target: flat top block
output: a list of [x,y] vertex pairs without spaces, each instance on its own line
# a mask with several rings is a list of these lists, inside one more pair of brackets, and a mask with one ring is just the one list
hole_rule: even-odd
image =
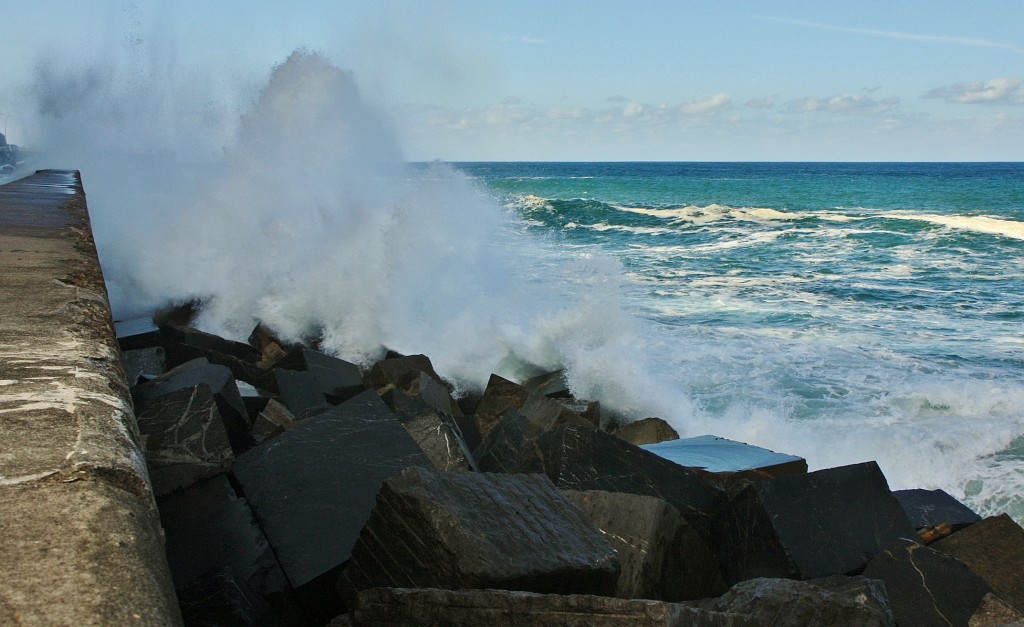
[[778,465],[803,460],[800,457],[779,453],[763,448],[711,435],[705,435],[696,437],[681,439],[646,445],[640,447],[682,466],[703,468],[711,472],[736,472]]

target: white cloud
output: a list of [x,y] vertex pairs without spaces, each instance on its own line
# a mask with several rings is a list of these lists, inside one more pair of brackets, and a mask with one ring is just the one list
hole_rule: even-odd
[[622,110],[622,115],[625,117],[637,117],[643,115],[645,110],[643,105],[635,102],[631,102],[625,106]]
[[751,99],[745,102],[745,106],[755,109],[770,109],[774,107],[776,100],[776,96],[772,95],[764,98],[755,99]]
[[703,115],[716,113],[728,107],[731,102],[731,97],[728,93],[720,92],[692,100],[682,105],[680,109],[684,114],[693,115]]
[[877,115],[887,113],[896,107],[899,102],[898,98],[893,97],[877,100],[861,94],[843,94],[835,96],[822,98],[816,97],[807,97],[792,101],[787,106],[787,111],[799,113],[823,111],[852,115]]
[[955,84],[947,87],[939,87],[928,92],[924,97],[929,98],[942,98],[948,102],[972,104],[983,103],[1001,103],[1024,104],[1024,93],[1020,88],[1024,80],[1006,77],[1002,77],[986,81],[976,81]]

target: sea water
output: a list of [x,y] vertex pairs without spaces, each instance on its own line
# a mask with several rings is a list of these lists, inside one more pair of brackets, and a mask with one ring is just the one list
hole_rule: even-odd
[[626,278],[623,294],[653,341],[644,348],[688,401],[665,418],[685,435],[716,434],[807,457],[812,469],[873,459],[879,461],[893,488],[942,488],[986,514],[1004,511],[1024,520],[1024,163],[462,163],[456,167],[479,182],[523,221],[525,231],[550,241],[564,255],[605,254],[621,262]]

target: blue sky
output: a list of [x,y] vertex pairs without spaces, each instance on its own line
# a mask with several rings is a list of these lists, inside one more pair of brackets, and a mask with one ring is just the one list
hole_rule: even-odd
[[1024,3],[1015,0],[873,2],[588,2],[519,0],[515,2],[303,2],[300,9],[255,1],[97,2],[40,0],[1,7],[0,123],[15,142],[29,144],[35,107],[29,88],[44,65],[53,74],[102,77],[115,84],[151,77],[147,85],[163,85],[159,110],[193,117],[199,108],[216,108],[225,121],[242,114],[273,67],[299,46],[324,53],[341,68],[352,70],[365,98],[380,107],[394,124],[407,159],[463,160],[1024,160]]

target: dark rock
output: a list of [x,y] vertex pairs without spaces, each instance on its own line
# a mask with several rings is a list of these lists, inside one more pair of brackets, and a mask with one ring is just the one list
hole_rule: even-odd
[[597,401],[590,401],[570,399],[557,399],[558,402],[566,409],[583,419],[582,424],[596,428],[600,428],[602,421],[601,404]]
[[722,478],[758,480],[784,476],[807,474],[807,464],[804,459],[796,456],[779,453],[763,448],[711,435],[667,441],[642,447],[647,450],[685,467],[701,468]]
[[1024,613],[1015,609],[1003,600],[994,594],[990,593],[983,598],[978,608],[971,617],[968,623],[969,627],[1024,627]]
[[300,346],[292,348],[285,356],[274,364],[275,368],[309,372],[320,391],[329,402],[337,404],[355,396],[366,389],[363,383],[362,374],[356,365],[341,359],[327,355],[321,352]]
[[386,625],[397,627],[418,627],[422,625],[444,625],[448,627],[507,627],[520,626],[543,627],[619,627],[625,625],[636,627],[755,627],[763,624],[737,614],[726,614],[654,600],[624,599],[586,595],[563,595],[501,590],[455,590],[388,588],[377,588],[359,591],[352,623],[357,626]]
[[372,514],[361,533],[338,587],[347,598],[354,598],[355,591],[386,585],[437,588],[492,588],[568,594],[578,593],[609,594],[614,591],[619,571],[618,556],[601,533],[544,475],[513,475],[470,473],[446,473],[411,467],[384,482]]
[[564,368],[559,370],[547,373],[537,376],[522,382],[522,386],[530,393],[536,392],[544,396],[552,398],[572,398],[572,395],[568,387],[564,377],[565,373]]
[[975,573],[985,580],[1000,597],[1018,610],[1024,612],[1024,544],[1024,529],[1005,514],[986,518],[932,544],[931,548],[960,559]]
[[284,340],[262,323],[258,323],[247,339],[248,344],[254,348],[261,356],[265,354],[267,350],[271,345],[276,345],[279,349],[283,348],[290,349],[301,345],[288,342]]
[[776,577],[804,579],[851,573],[863,568],[870,557],[901,537],[914,537],[915,532],[898,502],[892,495],[885,478],[875,462],[857,464],[750,483],[735,493],[717,521],[715,543],[727,583],[733,583],[757,577]]
[[228,472],[234,458],[228,435],[209,387],[203,384],[194,387],[173,391],[150,400],[142,411],[136,415],[147,465],[155,495],[160,496],[186,487],[201,479]]
[[517,410],[543,431],[548,431],[560,424],[572,424],[590,427],[596,426],[593,421],[585,418],[558,401],[538,393],[531,393]]
[[619,555],[621,570],[614,596],[622,598],[636,598],[678,601],[717,596],[726,590],[715,556],[699,533],[691,527],[676,509],[663,500],[649,496],[598,491],[565,491],[566,496],[575,503],[602,532]]
[[377,390],[379,394],[385,394],[390,390],[396,390],[410,396],[419,398],[439,412],[447,415],[456,416],[461,416],[461,409],[451,395],[447,387],[425,372],[418,370],[411,370],[401,377],[384,388]]
[[478,447],[474,451],[474,457],[481,472],[521,473],[545,473],[544,460],[536,444],[538,438],[544,431],[514,408],[510,408],[503,415],[500,420]]
[[699,607],[719,612],[749,615],[756,624],[777,627],[803,627],[809,625],[818,625],[834,627],[891,627],[895,625],[893,614],[888,604],[885,586],[880,581],[861,577],[832,576],[828,578],[803,581],[785,579],[757,578],[738,583],[722,596],[699,603]]
[[121,354],[123,367],[125,372],[126,379],[130,386],[137,385],[143,375],[159,376],[166,371],[166,360],[164,350],[160,345],[151,347],[128,350],[122,350]]
[[511,408],[519,409],[530,395],[528,391],[520,385],[491,373],[488,383],[477,407],[474,416],[481,438],[485,438],[498,423],[503,413]]
[[160,326],[160,330],[170,363],[177,364],[200,357],[206,357],[210,359],[213,354],[226,355],[242,361],[254,363],[260,359],[260,353],[248,344],[230,340],[186,326],[165,326]]
[[241,627],[268,626],[272,624],[272,617],[270,607],[265,600],[243,581],[239,581],[229,569],[220,569],[203,575],[184,588],[177,591],[177,595],[182,614],[183,622],[186,627]]
[[970,524],[981,520],[980,516],[956,499],[942,490],[907,489],[894,491],[894,495],[900,503],[912,525],[917,529],[948,523],[956,529],[962,528]]
[[393,387],[401,379],[413,371],[422,371],[438,382],[443,384],[443,380],[435,371],[428,357],[421,355],[399,356],[386,358],[375,363],[365,378],[364,382],[367,388],[378,390],[378,394],[382,394]]
[[[462,391],[456,400],[463,415],[470,417],[474,417],[483,395],[481,391],[469,390],[467,391]],[[479,428],[474,429],[479,433]],[[475,419],[472,421],[475,423]]]
[[381,397],[430,460],[434,468],[443,471],[468,471],[474,465],[471,454],[453,417],[441,413],[421,397],[411,396],[397,389],[391,389]]
[[297,426],[294,416],[285,406],[276,400],[271,399],[257,416],[254,422],[252,432],[254,437],[259,441],[264,441]]
[[300,418],[313,415],[327,409],[329,405],[314,375],[310,372],[275,368],[272,372],[275,386],[279,393],[281,402],[286,406],[293,415]]
[[190,585],[207,572],[226,569],[269,602],[280,604],[290,595],[288,583],[246,501],[237,495],[224,474],[201,482],[158,501],[161,519],[166,536],[167,557],[175,587],[180,589]]
[[[572,425],[561,425],[552,431],[541,433],[532,445],[529,423],[523,424],[511,414],[510,426],[522,432],[521,436],[513,432],[512,445],[490,448],[487,440],[481,445],[482,453],[475,455],[482,471],[525,472],[542,472],[550,477],[558,488],[578,490],[599,490],[647,495],[661,498],[679,510],[689,523],[707,537],[711,518],[724,502],[724,492],[703,476],[597,429]],[[515,438],[520,438],[525,444],[517,448]]]
[[321,617],[324,622],[342,610],[333,590],[338,570],[348,559],[361,529],[373,508],[376,495],[384,479],[407,466],[428,466],[429,461],[399,422],[375,392],[367,391],[276,437],[271,445],[256,448],[237,458],[233,470],[284,570],[306,608]]
[[653,444],[666,441],[679,439],[678,433],[663,419],[654,416],[626,424],[616,429],[612,434],[617,437],[635,445]]
[[896,622],[902,627],[945,625],[967,625],[972,615],[976,612],[984,597],[991,592],[990,587],[960,560],[909,540],[899,540],[871,559],[864,571],[864,576],[883,581]]
[[245,407],[231,372],[227,367],[208,363],[204,357],[184,363],[153,380],[137,386],[131,390],[136,412],[143,412],[152,400],[168,393],[205,384],[210,388],[230,440],[233,449],[236,455],[248,449],[252,443],[250,434],[251,424]]
[[152,319],[148,317],[115,322],[114,325],[116,338],[120,349],[126,351],[155,347],[160,345],[161,339],[159,327],[153,323]]

